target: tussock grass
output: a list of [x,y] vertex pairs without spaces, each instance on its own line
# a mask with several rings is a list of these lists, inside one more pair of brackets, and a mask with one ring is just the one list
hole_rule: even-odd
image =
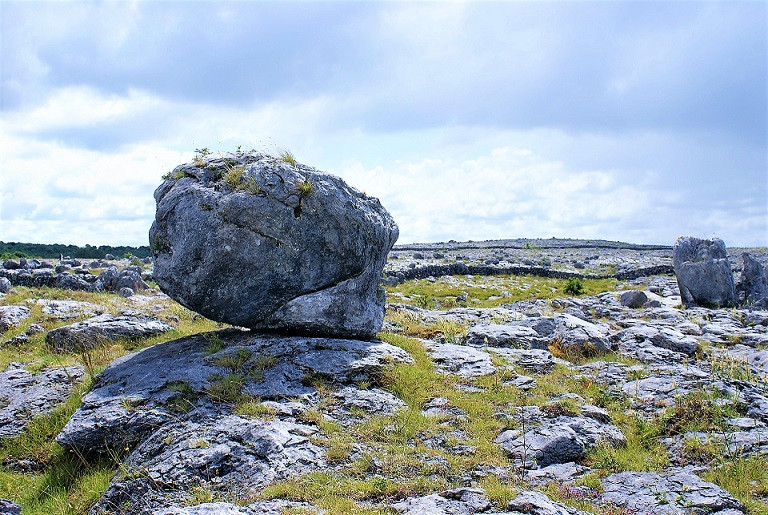
[[724,460],[722,454],[717,466],[705,472],[702,476],[704,480],[712,482],[725,489],[745,505],[748,514],[768,514],[768,469],[765,456],[739,456]]

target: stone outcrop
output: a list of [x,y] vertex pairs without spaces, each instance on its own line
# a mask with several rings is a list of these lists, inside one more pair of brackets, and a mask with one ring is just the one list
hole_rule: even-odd
[[127,315],[115,316],[108,314],[104,314],[83,321],[51,330],[46,336],[46,343],[56,352],[78,352],[91,349],[108,340],[143,338],[170,331],[172,326],[155,318],[144,316],[131,316]]
[[724,307],[735,305],[736,300],[733,276],[724,243],[719,239],[706,240],[693,237],[680,237],[673,247],[673,264],[683,304],[687,306]]
[[[619,428],[612,424],[606,412],[593,406],[585,405],[581,408],[585,416],[577,416],[569,414],[557,414],[562,408],[554,407],[547,411],[541,410],[535,406],[522,407],[518,418],[526,423],[526,429],[505,430],[496,438],[496,442],[522,467],[533,468],[545,467],[552,464],[565,463],[581,458],[587,450],[601,443],[612,446],[623,446],[626,440]],[[558,415],[550,418],[550,412]]]
[[387,254],[399,235],[397,226],[378,200],[350,187],[341,179],[306,166],[255,153],[236,152],[216,159],[206,158],[180,167],[155,192],[157,207],[156,218],[150,231],[150,244],[155,255],[154,279],[165,293],[181,303],[211,319],[245,327],[332,336],[370,338],[380,329],[383,317],[384,295],[378,284]]
[[742,272],[735,286],[739,304],[742,305],[748,305],[768,309],[768,280],[765,269],[760,262],[747,252],[742,253],[743,265]]
[[24,320],[30,316],[30,309],[24,306],[17,306],[13,305],[11,306],[0,306],[0,334],[20,324]]
[[689,469],[671,469],[663,473],[623,472],[610,475],[602,480],[603,490],[603,500],[625,508],[632,512],[662,514],[667,515],[686,513],[707,513],[731,511],[728,513],[742,513],[745,507],[727,492],[716,485],[702,480]]
[[83,375],[83,367],[56,368],[49,367],[36,374],[32,374],[19,363],[10,363],[6,370],[0,373],[0,439],[19,435],[30,421],[36,416],[50,411],[66,399],[74,387],[81,379]]
[[[408,362],[413,359],[403,350],[385,343],[352,340],[296,337],[245,333],[234,329],[206,335],[199,335],[161,343],[116,360],[98,376],[98,386],[83,398],[82,404],[56,439],[63,445],[89,454],[140,443],[147,435],[177,420],[179,403],[188,402],[185,407],[192,409],[197,401],[203,403],[200,416],[206,417],[206,393],[217,380],[232,373],[231,363],[240,363],[237,373],[243,374],[243,392],[264,399],[306,398],[316,391],[307,379],[314,377],[340,385],[366,380],[392,362]],[[347,389],[342,396],[364,403],[372,403],[372,395],[355,394]],[[398,404],[390,398],[386,401],[390,406]]]

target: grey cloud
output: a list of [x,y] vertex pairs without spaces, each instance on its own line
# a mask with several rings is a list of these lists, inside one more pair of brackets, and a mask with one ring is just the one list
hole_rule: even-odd
[[[714,130],[764,146],[766,129],[766,5],[760,2],[706,3],[692,2],[506,3],[467,4],[457,26],[441,31],[439,13],[453,4],[419,4],[418,20],[403,28],[391,23],[414,5],[402,3],[191,3],[85,4],[10,4],[3,7],[3,109],[13,108],[19,96],[18,80],[33,73],[27,69],[31,54],[46,71],[42,79],[50,86],[87,84],[110,93],[124,93],[129,88],[147,90],[167,98],[226,105],[331,95],[346,107],[337,123],[381,132],[456,124],[522,128],[557,127],[571,131]],[[439,52],[430,52],[416,35],[434,33]],[[65,27],[51,37],[42,27],[53,17]],[[231,18],[220,18],[218,12],[231,10]]]

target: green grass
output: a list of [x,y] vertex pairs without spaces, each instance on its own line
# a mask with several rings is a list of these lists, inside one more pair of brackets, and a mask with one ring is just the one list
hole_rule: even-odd
[[80,398],[90,385],[88,380],[76,387],[64,404],[50,413],[34,419],[20,436],[0,441],[0,462],[10,459],[31,459],[45,467],[42,472],[28,474],[11,471],[0,467],[0,498],[10,499],[21,505],[23,514],[47,514],[51,513],[78,514],[87,512],[89,507],[103,495],[118,467],[116,462],[111,458],[90,461],[74,452],[65,450],[55,442],[55,438],[80,404]]
[[752,456],[748,457],[741,456],[728,458],[721,455],[721,459],[717,466],[711,468],[702,475],[703,480],[712,482],[725,489],[745,505],[749,514],[768,514],[768,469],[765,457]]
[[[385,286],[390,301],[404,303],[423,307],[445,309],[462,305],[473,307],[495,307],[526,299],[551,299],[563,297],[566,280],[524,275],[517,276],[509,275],[497,276],[448,276],[439,278],[433,282],[425,279],[408,281],[394,286]],[[586,279],[582,281],[582,295],[592,295],[617,289],[618,281],[614,279]],[[468,299],[464,302],[459,302],[456,298],[466,293]]]
[[278,157],[281,161],[295,167],[297,164],[295,157],[289,150],[285,149],[280,152],[280,154]]
[[314,184],[307,179],[298,182],[296,186],[296,190],[298,194],[301,199],[309,197],[314,189]]

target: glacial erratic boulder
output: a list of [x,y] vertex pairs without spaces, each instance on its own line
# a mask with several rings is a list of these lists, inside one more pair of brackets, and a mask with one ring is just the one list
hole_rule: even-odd
[[744,305],[751,305],[764,308],[768,308],[768,280],[765,269],[762,264],[749,253],[745,252],[742,254],[743,264],[742,272],[735,286],[739,304]]
[[692,237],[679,237],[673,247],[673,265],[683,303],[687,306],[722,307],[735,305],[736,300],[733,276],[727,254],[725,245],[721,239],[716,238],[709,240]]
[[399,235],[397,225],[378,200],[350,187],[341,179],[307,166],[252,152],[238,152],[215,158],[208,156],[179,167],[154,193],[157,204],[156,218],[150,231],[150,244],[155,256],[154,279],[165,293],[179,302],[211,319],[249,328],[331,336],[370,338],[380,329],[383,320],[384,294],[378,284],[387,255]]

